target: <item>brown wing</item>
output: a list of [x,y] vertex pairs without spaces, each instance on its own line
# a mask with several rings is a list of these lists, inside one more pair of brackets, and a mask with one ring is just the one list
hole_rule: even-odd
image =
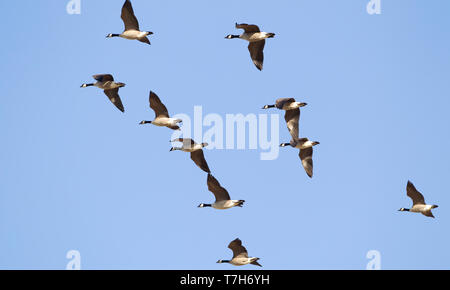
[[151,44],[148,38],[146,37],[142,37],[144,38],[137,39],[141,42],[146,43],[150,45]]
[[278,109],[282,109],[285,104],[289,104],[295,102],[295,99],[293,98],[280,98],[276,100],[276,106]]
[[407,196],[408,196],[412,199],[413,203],[413,206],[417,204],[426,204],[423,196],[415,187],[412,182],[408,181],[407,186]]
[[251,25],[243,23],[241,24],[237,24],[236,22],[235,27],[238,29],[245,29],[243,30],[247,33],[254,32],[260,32],[260,30],[258,26],[256,25]]
[[256,261],[252,261],[254,262],[251,262],[251,264],[256,265],[260,267],[261,267],[263,266]]
[[110,74],[100,74],[96,75],[93,75],[93,78],[99,82],[114,81],[114,79],[112,75]]
[[121,17],[124,23],[125,28],[124,31],[133,30],[138,30],[139,32],[139,26],[138,21],[135,15],[130,1],[126,0],[122,8],[121,15]]
[[299,136],[299,126],[300,110],[299,108],[291,110],[287,110],[285,113],[285,120],[289,131],[293,140],[297,141]]
[[430,209],[429,211],[423,212],[421,213],[424,215],[428,217],[435,218]]
[[230,198],[229,194],[226,189],[222,187],[215,177],[214,177],[210,174],[208,174],[207,180],[208,190],[212,192],[214,195],[216,199],[216,203],[218,201],[226,200],[230,200]]
[[249,43],[248,48],[252,60],[255,65],[259,70],[263,70],[263,66],[264,56],[263,51],[265,44],[265,40],[260,40],[262,41],[251,42]]
[[234,240],[228,245],[228,248],[232,250],[233,252],[233,259],[237,257],[244,257],[248,258],[248,254],[246,249],[242,244],[241,240],[238,238]]
[[192,151],[190,155],[195,164],[204,171],[208,173],[210,173],[211,172],[205,159],[203,152],[203,150],[197,150],[193,152]]
[[114,89],[104,90],[104,92],[108,97],[113,104],[121,111],[124,112],[124,107],[118,94],[119,88]]
[[169,117],[169,115],[168,111],[166,107],[161,101],[157,95],[151,91],[150,92],[149,100],[151,109],[153,109],[155,113],[156,117]]
[[310,148],[302,149],[300,150],[299,155],[300,158],[303,166],[307,174],[311,179],[313,175],[313,162],[312,157],[313,153],[313,149],[311,146]]
[[178,130],[181,128],[177,125],[173,125],[175,126],[169,126],[168,128],[172,129],[173,130]]

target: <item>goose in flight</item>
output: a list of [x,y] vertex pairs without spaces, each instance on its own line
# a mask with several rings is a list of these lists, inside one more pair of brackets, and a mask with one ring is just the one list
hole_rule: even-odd
[[285,119],[287,126],[292,138],[289,143],[284,143],[280,144],[280,147],[290,146],[295,148],[300,149],[299,154],[302,164],[308,176],[312,179],[313,173],[313,162],[312,158],[313,154],[313,147],[321,143],[315,141],[311,141],[307,138],[299,138],[299,126],[300,108],[285,111]]
[[238,238],[234,240],[228,245],[228,248],[232,250],[233,252],[233,258],[230,260],[218,260],[217,263],[229,263],[235,266],[240,266],[244,265],[251,264],[262,267],[257,261],[260,259],[256,257],[248,257],[248,253],[245,247],[243,246],[242,245],[242,241]]
[[119,94],[118,95],[119,88],[126,86],[124,83],[116,82],[111,74],[99,74],[92,77],[98,82],[94,83],[86,83],[81,85],[81,88],[85,88],[90,86],[94,86],[104,90],[105,94],[110,100],[120,111],[124,112],[124,107],[121,101]]
[[280,98],[278,99],[277,99],[275,104],[271,105],[265,105],[262,109],[276,108],[281,110],[285,110],[286,111],[295,109],[306,106],[308,104],[306,103],[300,102],[296,102],[294,98]]
[[261,32],[257,25],[241,24],[235,24],[236,29],[244,29],[244,33],[240,35],[228,35],[224,38],[229,39],[238,38],[246,40],[249,42],[248,49],[250,53],[251,59],[260,72],[263,68],[264,53],[263,52],[265,44],[265,38],[272,38],[276,35],[273,33]]
[[140,31],[139,24],[137,19],[134,13],[131,2],[128,0],[126,0],[122,8],[121,15],[121,19],[123,20],[125,28],[121,34],[115,34],[111,33],[107,35],[107,38],[116,37],[120,37],[131,40],[137,40],[141,42],[146,43],[150,45],[150,42],[147,36],[153,34],[153,32],[147,31]]
[[205,207],[212,207],[216,209],[228,209],[236,206],[240,207],[244,204],[245,200],[231,200],[229,194],[226,189],[222,187],[215,177],[210,174],[208,174],[207,180],[208,190],[214,194],[215,198],[215,202],[212,204],[207,204],[201,203],[198,207],[202,208]]
[[179,138],[171,141],[172,142],[182,142],[182,147],[173,147],[169,150],[171,151],[178,150],[185,152],[190,152],[191,159],[193,160],[196,165],[204,171],[208,173],[212,173],[211,172],[205,159],[204,154],[202,148],[208,146],[208,143],[204,143],[198,144],[191,139],[189,138]]
[[432,214],[431,210],[438,207],[438,205],[430,205],[426,204],[424,197],[415,187],[412,182],[408,181],[406,191],[407,189],[407,196],[411,198],[413,202],[413,204],[412,208],[408,209],[409,208],[400,208],[399,211],[406,211],[418,213],[422,213],[424,215],[428,217],[434,218],[433,214]]
[[170,118],[166,106],[162,103],[160,99],[154,92],[150,91],[149,99],[150,107],[155,113],[155,117],[153,121],[141,121],[140,124],[152,124],[156,126],[167,127],[174,130],[180,130],[180,128],[177,124],[183,121],[179,119]]

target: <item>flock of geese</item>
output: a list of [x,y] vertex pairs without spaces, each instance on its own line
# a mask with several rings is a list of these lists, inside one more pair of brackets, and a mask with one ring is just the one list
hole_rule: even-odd
[[[292,138],[289,143],[281,143],[280,147],[290,146],[299,149],[299,156],[303,167],[309,177],[313,177],[313,147],[321,143],[299,137],[299,128],[300,108],[306,106],[306,103],[298,102],[293,98],[281,98],[271,105],[265,105],[262,109],[274,108],[285,111],[285,122]],[[229,209],[233,207],[242,207],[245,200],[232,200],[228,192],[211,173],[202,149],[209,143],[197,143],[193,140],[188,138],[179,138],[170,141],[182,143],[181,147],[172,147],[170,151],[178,150],[190,153],[190,157],[198,167],[207,173],[207,187],[215,196],[215,203],[201,203],[198,208],[211,207],[215,209]],[[226,35],[226,39],[240,38],[249,42],[248,49],[252,60],[258,71],[263,69],[265,39],[275,37],[274,33],[261,32],[257,25],[241,24],[236,23],[235,28],[245,30],[241,35]],[[130,0],[126,0],[122,8],[121,15],[125,28],[121,34],[108,34],[106,38],[119,37],[131,40],[136,40],[151,45],[148,36],[154,32],[140,30],[138,21],[134,13]],[[119,89],[126,85],[121,82],[116,82],[111,74],[98,74],[93,76],[95,83],[85,83],[80,86],[84,88],[94,86],[103,90],[108,99],[122,112],[126,111],[119,95]],[[171,118],[166,107],[155,93],[150,91],[149,99],[150,107],[155,112],[155,117],[153,121],[142,120],[140,124],[152,124],[156,126],[165,127],[175,130],[180,130],[181,119]],[[218,260],[217,263],[229,263],[236,266],[251,264],[261,266],[258,262],[259,258],[249,256],[240,239],[236,239],[229,243],[228,248],[232,250],[234,257],[230,260]],[[407,196],[413,200],[412,208],[402,208],[398,210],[419,213],[434,218],[431,210],[439,206],[426,204],[423,196],[409,180],[407,186]]]

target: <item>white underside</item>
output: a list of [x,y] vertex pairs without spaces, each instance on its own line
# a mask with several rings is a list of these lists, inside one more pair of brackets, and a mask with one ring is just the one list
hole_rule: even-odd
[[130,31],[125,31],[119,36],[126,39],[134,40],[142,38],[148,35],[148,33],[147,32],[143,32],[136,30],[128,30]]
[[170,126],[174,126],[177,125],[178,121],[178,119],[163,117],[159,117],[161,118],[157,118],[153,121],[152,122],[153,125],[164,127]]
[[212,207],[216,209],[228,209],[233,207],[237,205],[240,202],[237,200],[221,200],[223,201],[219,201],[212,204]]
[[420,213],[430,211],[432,209],[432,205],[421,205],[417,204],[413,206],[410,210],[410,212],[415,212]]
[[230,261],[231,264],[236,266],[240,266],[249,264],[258,258],[252,258],[238,257],[240,258],[235,258]]
[[295,148],[301,149],[305,149],[313,147],[313,142],[311,141],[305,141],[307,142],[299,143],[297,144]]
[[238,37],[241,37],[239,38],[246,40],[250,42],[254,42],[263,40],[269,37],[269,34],[265,32],[255,32],[251,33],[244,33]]

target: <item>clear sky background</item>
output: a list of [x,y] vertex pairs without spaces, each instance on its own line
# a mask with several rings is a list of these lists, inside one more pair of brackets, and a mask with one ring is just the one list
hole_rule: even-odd
[[[380,251],[382,269],[450,269],[450,201],[448,183],[450,172],[449,98],[450,92],[450,1],[382,0],[382,15],[370,15],[365,11],[368,0],[236,1],[154,1],[132,0],[142,30],[152,30],[151,46],[118,38],[104,39],[108,33],[121,33],[123,29],[120,13],[123,0],[82,0],[81,16],[66,14],[66,1],[24,1],[0,1],[3,31],[0,49],[0,83],[2,100],[0,110],[0,269],[64,269],[69,261],[65,254],[70,250],[80,251],[82,269],[256,269],[251,265],[240,268],[214,262],[233,256],[227,244],[239,236],[251,255],[259,257],[264,269],[366,269],[368,250]],[[207,190],[205,173],[195,166],[186,152],[169,152],[171,129],[137,125],[143,119],[151,120],[154,115],[148,106],[148,90],[156,91],[171,112],[192,115],[195,104],[203,106],[203,113],[230,114],[266,113],[260,108],[280,97],[291,96],[309,105],[302,109],[300,135],[320,141],[314,152],[314,178],[309,179],[301,166],[297,150],[282,147],[278,160],[260,161],[260,150],[205,150],[205,156],[214,175],[235,199],[246,199],[244,207],[222,211],[196,207],[200,202],[213,202],[213,195]],[[257,23],[263,31],[277,33],[266,42],[264,70],[260,72],[252,64],[244,40],[224,40],[225,34],[239,34],[234,22]],[[97,88],[79,89],[96,73],[112,73],[117,80],[128,84],[120,92],[126,110],[124,114],[117,110]],[[405,189],[408,179],[413,182],[429,204],[438,204],[434,220],[418,214],[397,212],[399,208],[412,206]],[[280,143],[290,139],[281,111],[272,110],[280,116]]]

